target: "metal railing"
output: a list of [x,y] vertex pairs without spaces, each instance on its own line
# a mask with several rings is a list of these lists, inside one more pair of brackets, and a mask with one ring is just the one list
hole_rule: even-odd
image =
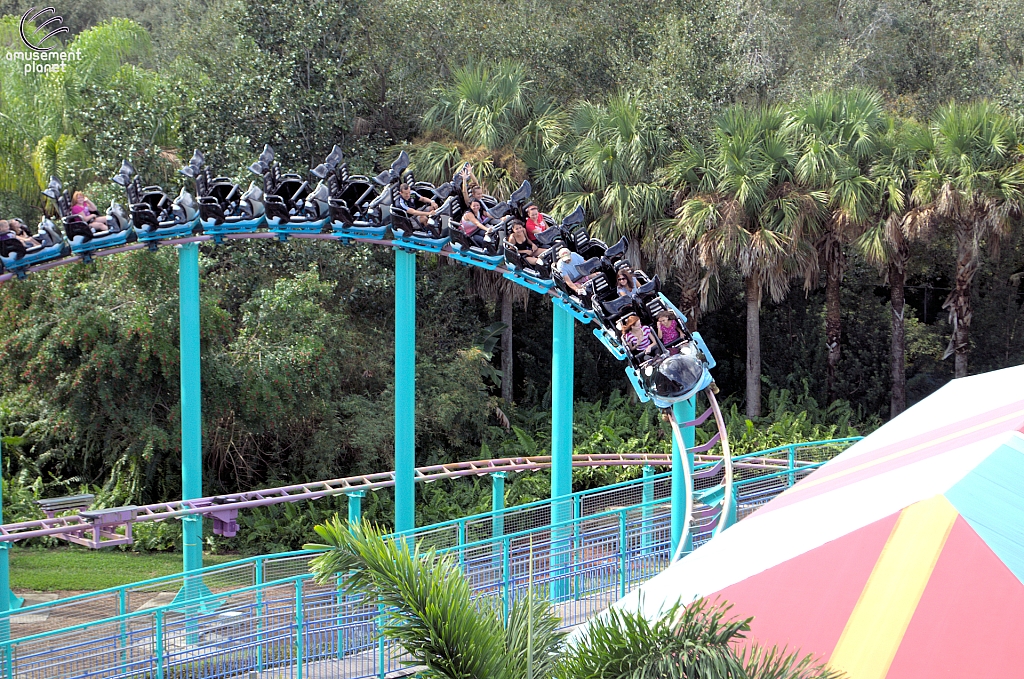
[[[13,612],[54,618],[54,628],[38,630],[0,644],[0,677],[76,678],[111,677],[181,678],[258,677],[373,677],[400,669],[399,650],[384,643],[377,633],[377,608],[345,593],[343,578],[318,586],[307,571],[312,552],[293,552],[245,559],[181,576],[170,576]],[[525,592],[532,572],[533,586],[546,588],[565,627],[580,624],[668,565],[670,536],[669,474],[660,474],[574,494],[563,501],[571,509],[572,519],[550,525],[550,499],[422,528],[412,533],[420,541],[452,554],[459,561],[477,596],[495,597],[505,612]],[[804,476],[856,439],[792,445],[738,457],[736,488],[741,517]],[[697,483],[715,484],[717,460],[702,460],[695,466]],[[694,514],[694,547],[706,541],[715,522]],[[16,633],[13,616],[2,616],[0,623]],[[502,533],[495,533],[494,517],[505,517]],[[180,586],[191,596],[169,600]]]

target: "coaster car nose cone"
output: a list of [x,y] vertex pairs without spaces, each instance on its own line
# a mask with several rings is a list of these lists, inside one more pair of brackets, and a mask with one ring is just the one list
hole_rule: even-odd
[[642,369],[642,377],[649,391],[654,395],[663,399],[676,399],[692,391],[700,382],[705,370],[705,365],[699,354],[690,347],[686,347],[679,353],[670,355],[649,364]]

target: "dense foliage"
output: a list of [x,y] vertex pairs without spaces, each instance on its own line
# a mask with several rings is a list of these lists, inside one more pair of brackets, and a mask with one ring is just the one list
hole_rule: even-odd
[[[162,0],[147,3],[71,2],[60,9],[84,58],[62,73],[27,74],[4,55],[19,48],[20,5],[1,0],[0,73],[0,215],[35,220],[46,207],[37,191],[53,171],[102,207],[119,193],[107,178],[126,156],[150,182],[174,186],[176,166],[198,146],[218,172],[248,183],[245,169],[267,141],[290,170],[308,168],[339,142],[357,172],[378,169],[406,144],[424,176],[442,177],[469,158],[495,193],[529,177],[546,209],[558,214],[583,203],[602,234],[634,237],[632,258],[663,277],[666,292],[693,316],[720,363],[714,374],[730,409],[736,448],[867,430],[963,371],[978,372],[1024,362],[1024,231],[1021,220],[1024,7],[1006,0],[971,8],[952,0],[924,3],[685,0],[509,2],[411,0],[372,6],[316,0],[299,11],[282,0]],[[393,264],[385,253],[333,244],[254,242],[201,247],[205,492],[389,469],[392,456]],[[60,269],[3,285],[0,301],[0,428],[5,438],[5,480],[26,515],[32,498],[94,487],[105,504],[161,500],[179,495],[176,253],[162,250]],[[548,444],[551,313],[545,301],[515,297],[492,279],[421,256],[418,281],[417,460],[420,464],[488,456],[543,454]],[[639,450],[668,445],[656,412],[635,402],[620,366],[585,329],[577,331],[576,444],[583,450]],[[330,503],[306,521],[276,509],[246,515],[254,546],[295,546]],[[468,483],[424,488],[425,521],[485,503],[488,488]],[[511,482],[509,502],[544,494],[542,474]],[[498,319],[511,326],[504,357],[485,341]],[[173,545],[173,527],[142,530],[151,546]],[[367,513],[384,520],[390,500],[379,493],[367,499]],[[618,471],[580,475],[577,484],[603,483]]]

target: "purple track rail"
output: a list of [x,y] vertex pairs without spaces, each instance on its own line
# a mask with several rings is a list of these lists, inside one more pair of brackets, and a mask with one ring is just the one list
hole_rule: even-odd
[[[195,499],[106,509],[103,513],[114,517],[117,525],[173,519],[189,515],[209,515],[283,503],[311,500],[357,491],[376,490],[395,485],[395,472],[389,471],[365,475]],[[519,472],[543,470],[551,467],[551,456],[536,456],[461,462],[423,467],[415,469],[415,482],[427,482],[469,476],[478,476],[498,472]],[[79,536],[97,528],[96,519],[78,514],[0,525],[0,543],[45,536]],[[573,467],[622,466],[648,465],[668,466],[672,463],[670,454],[631,453],[626,454],[573,455]],[[707,443],[693,450],[703,454],[717,443],[717,435]]]

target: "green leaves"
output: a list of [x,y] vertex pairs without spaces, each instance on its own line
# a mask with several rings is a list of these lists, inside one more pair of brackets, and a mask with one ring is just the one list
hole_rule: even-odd
[[638,613],[628,613],[612,608],[589,623],[582,641],[571,648],[562,662],[558,676],[567,679],[655,679],[665,677],[675,679],[740,679],[746,676],[742,663],[730,644],[740,640],[749,629],[750,618],[743,620],[727,618],[729,607],[716,605],[704,599],[699,599],[688,606],[676,604],[653,622]]
[[[365,596],[383,606],[385,621],[382,633],[386,638],[396,642],[413,657],[406,665],[425,665],[431,674],[452,679],[526,679],[525,650],[532,647],[535,669],[547,673],[563,635],[555,630],[559,623],[547,602],[531,596],[519,598],[513,606],[506,626],[496,602],[488,599],[473,599],[467,580],[450,556],[441,556],[430,550],[413,549],[402,540],[384,540],[383,532],[366,524],[350,525],[336,517],[314,528],[325,544],[310,544],[306,548],[328,550],[312,560],[310,566],[320,583],[329,583],[340,572],[347,593]],[[532,642],[524,631],[531,627],[533,632]]]

